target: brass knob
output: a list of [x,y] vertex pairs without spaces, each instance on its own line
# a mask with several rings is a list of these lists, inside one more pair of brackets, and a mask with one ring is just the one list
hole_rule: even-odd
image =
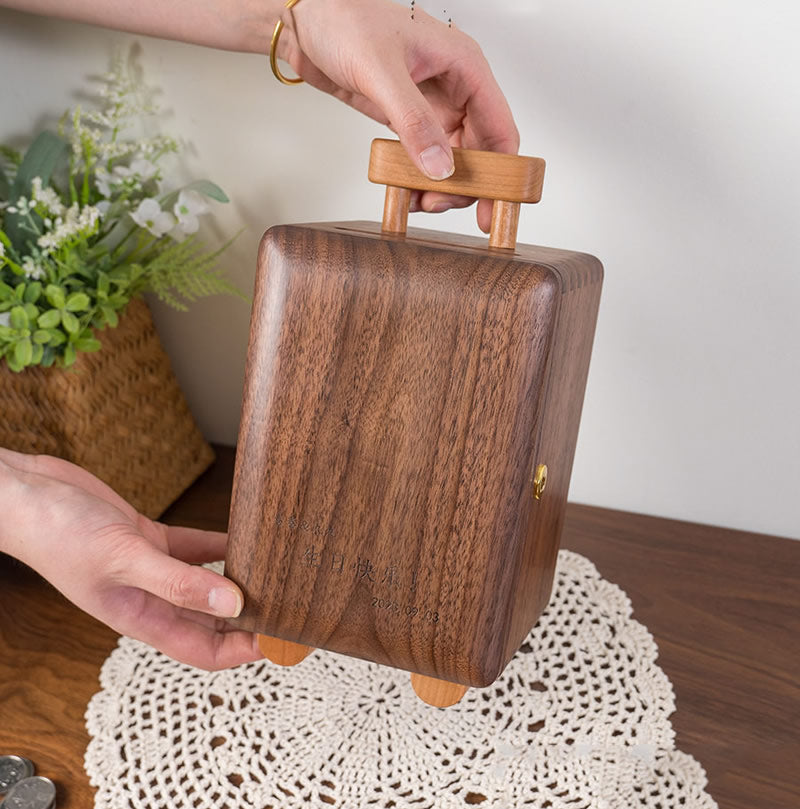
[[539,464],[536,469],[533,482],[533,492],[535,499],[539,500],[541,497],[546,487],[548,469],[545,464]]

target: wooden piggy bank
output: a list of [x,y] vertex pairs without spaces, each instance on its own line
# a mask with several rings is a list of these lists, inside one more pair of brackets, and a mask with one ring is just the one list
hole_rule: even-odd
[[[546,606],[552,585],[601,288],[602,264],[582,253],[515,244],[520,203],[539,201],[545,165],[541,159],[455,149],[455,174],[448,180],[433,183],[416,170],[397,141],[376,140],[371,151],[370,180],[388,185],[383,224],[352,222],[281,226],[268,230],[261,243],[231,514],[226,573],[245,593],[245,609],[236,624],[260,634],[263,653],[283,665],[297,662],[314,646],[411,671],[416,693],[434,705],[452,704],[471,686],[487,686],[498,677]],[[490,241],[405,227],[412,188],[495,199]]]

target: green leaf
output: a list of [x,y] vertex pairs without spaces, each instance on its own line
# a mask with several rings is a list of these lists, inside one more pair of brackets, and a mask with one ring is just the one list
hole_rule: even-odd
[[60,287],[50,283],[45,290],[45,296],[52,306],[57,309],[64,309],[66,302],[64,290]]
[[22,306],[14,306],[10,311],[10,323],[11,327],[17,330],[27,329],[29,326],[29,319],[27,314]]
[[38,326],[43,329],[52,329],[61,323],[61,312],[57,309],[51,309],[40,315],[37,321]]
[[39,344],[34,344],[33,347],[31,360],[30,365],[38,365],[41,361],[44,351],[44,347]]
[[128,216],[122,216],[116,222],[109,232],[92,248],[90,255],[93,257],[98,257],[112,252],[123,243],[136,228]]
[[120,287],[128,284],[130,275],[130,268],[128,265],[114,268],[109,274],[110,280]]
[[186,190],[194,190],[222,203],[230,202],[229,198],[223,190],[214,183],[208,180],[200,180],[192,183],[188,186]]
[[110,306],[101,306],[100,310],[105,319],[106,323],[113,328],[117,328],[119,321],[118,313]]
[[195,191],[222,203],[226,203],[230,201],[228,197],[222,189],[214,183],[208,180],[199,180],[189,184],[183,188],[166,194],[160,201],[163,209],[171,208],[174,205],[178,198],[180,190]]
[[6,357],[7,364],[11,371],[16,372],[22,371],[24,367],[16,358],[15,352],[11,351]]
[[15,360],[21,367],[25,367],[31,363],[33,354],[33,346],[30,339],[25,338],[17,342],[15,346],[13,355]]
[[42,358],[39,364],[43,367],[48,367],[52,366],[55,360],[56,354],[53,348],[49,346],[45,346],[43,352]]
[[35,344],[40,344],[44,345],[49,343],[51,339],[51,331],[43,329],[38,329],[32,334],[32,339]]
[[75,347],[71,344],[69,344],[65,347],[63,356],[64,366],[68,367],[75,363],[76,358],[76,354]]
[[[43,186],[47,186],[51,176],[59,161],[68,149],[68,143],[54,133],[45,130],[40,133],[29,147],[19,167],[8,198],[14,202],[21,196],[30,197],[32,179],[37,176],[41,178]],[[4,223],[7,235],[18,253],[22,253],[26,238],[22,226],[23,218],[17,214],[8,214]]]
[[11,199],[15,200],[20,196],[30,196],[32,179],[37,176],[41,178],[43,186],[47,185],[58,162],[68,149],[68,143],[62,138],[50,131],[44,130],[35,139],[26,152],[18,169],[13,186]]
[[61,313],[61,317],[64,328],[69,334],[76,334],[80,329],[80,323],[77,317],[70,312],[64,310]]
[[86,293],[79,292],[71,293],[66,300],[65,308],[69,312],[80,312],[88,310],[91,302],[89,297]]
[[93,337],[91,338],[83,338],[76,341],[75,344],[76,349],[85,352],[91,352],[98,351],[102,346],[101,342]]
[[35,281],[28,284],[23,295],[23,299],[26,303],[33,304],[38,300],[42,292],[42,283]]
[[32,303],[25,303],[23,306],[25,312],[28,318],[30,324],[35,324],[38,318],[39,311],[36,305]]
[[47,329],[48,333],[50,337],[49,345],[53,347],[57,347],[64,344],[67,340],[67,338],[63,331],[59,329]]
[[12,300],[14,297],[14,289],[4,282],[0,281],[0,301],[6,300]]
[[110,280],[108,275],[105,272],[101,271],[98,273],[97,286],[98,293],[108,294],[110,290]]

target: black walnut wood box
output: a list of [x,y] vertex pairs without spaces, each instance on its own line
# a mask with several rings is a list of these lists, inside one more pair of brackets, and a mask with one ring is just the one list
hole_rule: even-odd
[[[543,610],[550,596],[602,284],[601,262],[583,253],[515,244],[519,204],[540,198],[544,163],[538,159],[456,149],[456,172],[450,180],[433,183],[417,172],[396,141],[374,141],[369,179],[388,185],[383,225],[363,221],[273,227],[264,235],[260,251],[231,514],[226,574],[243,588],[246,606],[236,624],[264,635],[262,649],[278,663],[295,663],[315,646],[415,672],[417,693],[434,704],[450,704],[469,686],[487,686],[498,677]],[[406,228],[410,189],[433,189],[495,199],[491,240]]]

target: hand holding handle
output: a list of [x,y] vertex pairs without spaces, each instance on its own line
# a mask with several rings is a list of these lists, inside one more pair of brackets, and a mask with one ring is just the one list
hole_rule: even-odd
[[449,178],[438,181],[432,180],[420,172],[412,162],[399,141],[376,139],[372,143],[369,171],[369,181],[387,185],[387,189],[382,230],[388,233],[405,233],[411,190],[430,190],[495,200],[493,211],[489,246],[513,249],[515,245],[520,203],[536,203],[541,199],[545,161],[539,158],[453,148],[455,171]]

